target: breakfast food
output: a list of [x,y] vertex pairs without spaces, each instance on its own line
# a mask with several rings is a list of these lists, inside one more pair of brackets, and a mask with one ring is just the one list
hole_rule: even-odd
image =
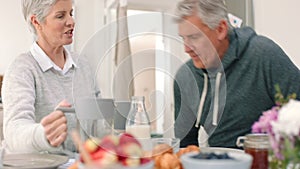
[[158,169],[180,169],[182,168],[180,162],[180,161],[176,156],[175,154],[168,153],[164,153],[166,154],[163,154],[155,158],[155,168]]
[[[103,168],[115,165],[121,165],[129,167],[135,167],[146,163],[150,161],[151,159],[144,157],[142,147],[138,140],[128,133],[125,133],[119,136],[111,135],[106,136],[101,139],[97,138],[90,138],[83,143],[83,148],[88,154],[94,166],[97,166],[97,168]],[[70,166],[69,169],[76,169],[80,163],[76,162],[74,165]],[[85,162],[81,156],[80,160],[81,164],[85,164]]]
[[156,156],[162,154],[168,153],[173,154],[173,149],[170,145],[166,144],[159,144],[155,146],[152,151],[153,156]]
[[149,164],[153,165],[153,163],[149,163],[150,161],[154,161],[154,169],[183,169],[182,165],[180,161],[180,156],[186,153],[191,152],[200,152],[199,147],[192,145],[188,146],[185,148],[181,148],[178,152],[174,152],[173,147],[169,145],[164,143],[155,145],[152,150],[148,151],[144,151],[139,141],[132,135],[128,133],[124,133],[119,136],[111,135],[106,136],[101,139],[97,138],[90,138],[83,143],[77,145],[82,145],[82,148],[88,155],[92,164],[92,167],[90,167],[88,160],[86,160],[86,156],[81,153],[81,157],[80,161],[75,162],[69,169],[78,169],[80,165],[86,165],[90,168],[117,168],[132,167],[137,167],[144,164]]
[[199,147],[192,145],[185,147],[187,148],[181,148],[175,155],[173,152],[173,148],[170,146],[166,144],[159,144],[154,147],[152,151],[153,156],[152,157],[155,162],[155,169],[181,169],[183,168],[180,161],[180,156],[186,153],[191,152],[200,152],[200,151]]
[[189,152],[200,152],[200,150],[198,146],[194,145],[190,145],[185,148],[180,149],[176,154],[179,159],[181,156],[182,155]]
[[199,159],[215,159],[213,160],[218,159],[222,160],[227,159],[234,159],[231,157],[226,153],[217,154],[213,152],[207,153],[206,153],[201,152],[193,156],[192,157],[192,158]]

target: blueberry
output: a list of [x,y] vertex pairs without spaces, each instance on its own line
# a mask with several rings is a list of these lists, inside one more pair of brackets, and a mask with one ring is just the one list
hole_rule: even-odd
[[212,152],[210,153],[201,153],[201,152],[193,156],[192,157],[192,158],[199,159],[234,159],[227,154],[228,153],[217,154]]

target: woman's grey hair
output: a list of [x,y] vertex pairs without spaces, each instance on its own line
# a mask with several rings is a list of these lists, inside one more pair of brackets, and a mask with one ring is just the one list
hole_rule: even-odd
[[[22,0],[22,10],[24,18],[28,25],[30,30],[30,32],[32,32],[34,36],[34,39],[36,39],[37,35],[36,29],[35,28],[31,22],[31,16],[34,15],[35,15],[38,21],[42,23],[45,19],[47,15],[48,15],[51,8],[55,5],[58,0]],[[74,3],[74,0],[72,0],[72,3]]]
[[210,28],[212,29],[216,28],[219,24],[221,20],[226,20],[228,24],[228,25],[231,29],[231,25],[228,21],[228,14],[226,5],[225,0],[183,0],[177,4],[176,15],[179,17],[178,22],[182,21],[184,17],[193,15],[196,12],[203,22],[205,24]]
[[51,8],[58,0],[22,0],[22,10],[24,18],[28,25],[31,33],[33,33],[35,40],[37,36],[37,34],[36,30],[34,26],[31,22],[31,16],[34,14],[39,22],[44,22],[45,19],[49,12]]

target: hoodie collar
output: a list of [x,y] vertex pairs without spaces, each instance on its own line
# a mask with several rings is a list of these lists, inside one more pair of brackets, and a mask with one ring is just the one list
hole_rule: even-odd
[[241,28],[235,28],[231,30],[230,30],[228,34],[230,43],[229,47],[224,56],[222,60],[222,62],[224,69],[228,68],[232,63],[239,59],[243,56],[243,54],[248,47],[251,40],[256,34],[254,30],[252,28],[248,27],[245,27]]

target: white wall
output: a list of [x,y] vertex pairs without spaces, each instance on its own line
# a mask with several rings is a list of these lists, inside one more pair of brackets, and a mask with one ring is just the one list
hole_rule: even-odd
[[27,51],[31,43],[31,37],[26,24],[22,16],[20,1],[18,0],[14,0],[10,1],[0,0],[0,18],[1,22],[0,31],[0,74],[4,74],[4,72],[8,66],[8,65],[19,53]]
[[[4,73],[8,66],[13,60],[17,56],[21,53],[28,51],[32,43],[32,37],[29,31],[26,23],[23,18],[21,10],[21,5],[20,0],[0,0],[0,18],[1,22],[0,33],[0,74],[4,74]],[[79,52],[82,48],[88,39],[99,29],[103,26],[104,18],[104,0],[75,0],[75,15],[76,19],[74,49]]]
[[298,0],[254,0],[254,12],[255,28],[258,33],[266,36],[270,38],[280,45],[284,50],[290,57],[295,64],[300,68],[300,50],[299,43],[298,39],[300,38],[299,32],[300,28],[300,22],[298,16],[300,16],[300,11],[299,9],[300,5],[300,1]]
[[[261,34],[268,36],[280,45],[297,65],[300,67],[300,49],[296,40],[300,37],[298,33],[300,29],[300,23],[298,18],[296,17],[300,15],[299,5],[300,7],[300,0],[254,0],[255,24],[255,29]],[[0,18],[1,22],[0,33],[0,74],[3,74],[11,61],[19,54],[28,50],[31,44],[31,36],[21,13],[20,0],[0,0]],[[75,45],[75,50],[80,51],[86,42],[103,24],[104,12],[103,7],[104,0],[76,0],[76,16]]]

